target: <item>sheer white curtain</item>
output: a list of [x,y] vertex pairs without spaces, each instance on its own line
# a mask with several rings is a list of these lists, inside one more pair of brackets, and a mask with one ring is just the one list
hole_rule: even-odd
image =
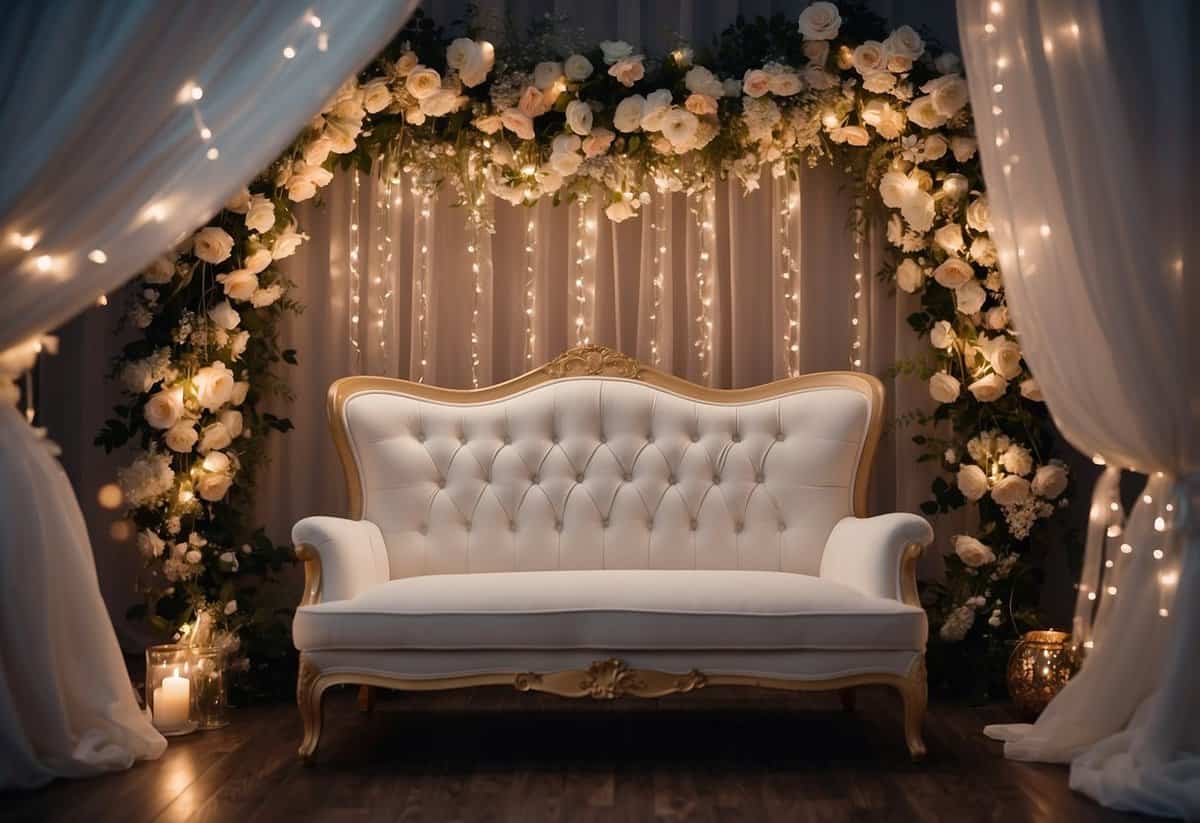
[[[874,279],[883,245],[878,237],[858,251],[847,228],[853,182],[839,170],[823,166],[803,172],[799,182],[763,176],[760,190],[744,197],[738,182],[722,183],[707,196],[657,195],[630,221],[612,224],[593,203],[584,207],[541,204],[531,209],[494,204],[496,234],[476,237],[448,196],[426,201],[411,192],[406,178],[386,197],[368,175],[335,179],[322,205],[303,210],[301,221],[313,239],[289,262],[297,297],[309,310],[286,320],[281,336],[299,351],[300,367],[287,372],[295,399],[286,409],[298,430],[272,443],[272,460],[260,482],[260,512],[273,533],[284,535],[297,518],[314,512],[344,514],[341,471],[326,431],[323,396],[331,380],[353,373],[391,374],[454,387],[494,383],[536,366],[581,340],[611,345],[663,369],[715,386],[745,386],[769,381],[789,373],[860,367],[885,378],[892,409],[906,410],[928,402],[920,381],[886,378],[887,367],[923,346],[904,321],[917,302]],[[799,14],[795,3],[752,0],[586,3],[495,0],[481,4],[481,19],[487,26],[509,18],[519,29],[542,13],[562,13],[588,42],[622,37],[650,54],[664,54],[682,37],[700,47],[741,15]],[[877,461],[874,506],[879,510],[916,510],[929,486],[906,430],[888,437]],[[878,2],[871,5],[897,22],[934,25],[953,37],[953,4]],[[461,16],[465,3],[443,0],[424,9],[443,23]],[[794,273],[787,280],[785,249],[792,255]],[[359,254],[352,271],[349,249],[356,239]],[[800,321],[789,337],[789,311]],[[863,272],[862,289],[855,288],[854,272]]]
[[[1102,456],[1110,468],[1097,486],[1075,630],[1089,648],[1085,665],[1033,726],[989,727],[989,733],[1007,740],[1006,754],[1019,759],[1071,761],[1071,785],[1111,807],[1200,820],[1200,665],[1195,654],[1200,638],[1200,354],[1190,327],[1200,308],[1194,270],[1197,248],[1194,220],[1197,6],[1187,0],[1135,4],[1082,0],[1039,3],[1032,0],[959,0],[959,20],[995,230],[1008,296],[1025,353],[1060,429],[1080,450]],[[1126,522],[1122,521],[1115,480],[1123,467],[1150,475]]]
[[[343,79],[371,57],[403,23],[413,3],[261,2],[206,3],[104,2],[7,3],[0,29],[0,123],[0,351],[60,323],[96,300],[212,214],[234,189],[269,163]],[[134,759],[160,755],[165,743],[139,712],[100,593],[84,520],[67,477],[6,398],[0,412],[0,664],[0,788],[37,785],[59,776],[78,776],[128,766]]]

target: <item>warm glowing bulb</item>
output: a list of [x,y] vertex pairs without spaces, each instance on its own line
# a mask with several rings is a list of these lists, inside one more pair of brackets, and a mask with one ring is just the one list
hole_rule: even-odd
[[88,259],[97,264],[103,264],[107,262],[107,255],[102,249],[93,249],[88,255]]
[[106,510],[115,510],[121,506],[123,499],[123,495],[119,486],[115,483],[108,483],[101,486],[98,491],[97,498],[99,505]]
[[41,255],[35,259],[35,265],[38,270],[42,272],[48,272],[53,266],[53,259],[48,255]]
[[285,58],[290,60],[296,56],[296,52],[294,48],[289,45],[283,49],[283,55]]

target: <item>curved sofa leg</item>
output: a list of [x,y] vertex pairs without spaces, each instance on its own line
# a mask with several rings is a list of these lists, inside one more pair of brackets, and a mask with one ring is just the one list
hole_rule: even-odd
[[920,656],[915,662],[903,685],[899,687],[904,707],[904,728],[906,743],[913,761],[920,761],[925,757],[927,750],[922,734],[922,728],[927,706],[927,681],[924,657]]
[[322,703],[324,688],[319,683],[320,670],[302,653],[300,659],[297,686],[297,702],[303,724],[304,734],[298,753],[303,762],[307,765],[311,764],[318,745],[322,729],[323,711]]

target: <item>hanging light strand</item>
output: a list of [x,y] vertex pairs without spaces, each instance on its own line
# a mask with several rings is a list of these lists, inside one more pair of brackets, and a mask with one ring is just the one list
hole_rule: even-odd
[[349,232],[349,302],[350,306],[349,339],[350,344],[355,353],[356,361],[361,369],[361,329],[360,320],[361,286],[360,257],[361,253],[360,212],[359,208],[361,189],[360,173],[356,168],[352,174]]
[[574,260],[575,274],[574,280],[576,311],[574,324],[576,345],[585,345],[591,342],[591,320],[594,310],[590,304],[594,291],[594,283],[589,282],[589,264],[595,257],[595,220],[587,218],[586,209],[589,200],[586,196],[579,199],[575,205],[576,213]]
[[792,376],[799,374],[800,345],[799,339],[801,311],[800,270],[793,251],[793,236],[792,227],[794,212],[800,203],[798,185],[793,189],[793,180],[785,178],[782,201],[779,213],[779,237],[782,261],[780,275],[782,282],[786,328],[784,336],[784,359],[787,375]]
[[524,329],[524,359],[529,366],[534,362],[536,337],[534,326],[534,320],[536,309],[535,274],[535,259],[536,223],[533,217],[528,217],[526,225],[524,252],[525,275],[523,297]]
[[379,155],[380,188],[375,197],[376,250],[378,260],[376,274],[372,279],[373,291],[376,295],[375,321],[380,352],[386,356],[389,327],[388,323],[394,291],[392,230],[391,225],[393,198],[393,174],[384,155]]
[[430,337],[430,306],[429,299],[431,264],[431,245],[433,240],[431,228],[432,208],[431,196],[428,191],[420,191],[414,188],[413,194],[421,197],[417,219],[418,225],[416,235],[417,270],[414,280],[414,302],[417,308],[417,328],[416,332],[417,356],[416,382],[425,382],[427,377]]
[[651,365],[657,367],[661,365],[660,336],[661,323],[660,316],[663,309],[663,293],[666,259],[666,241],[667,195],[660,189],[654,200],[654,217],[651,227],[653,234],[653,253],[651,303],[649,318],[651,325],[650,343]]
[[698,257],[695,267],[696,297],[697,301],[696,336],[693,345],[696,350],[701,380],[704,384],[710,384],[712,376],[713,334],[713,309],[715,247],[716,243],[714,222],[715,202],[715,191],[711,187],[700,194],[699,206],[691,205],[689,209],[695,221],[697,235]]
[[471,265],[473,278],[472,293],[472,316],[470,330],[471,358],[471,379],[473,388],[478,388],[480,383],[479,367],[480,363],[479,343],[480,339],[480,314],[483,291],[482,282],[482,255],[480,235],[480,224],[478,219],[470,219],[471,239],[468,250],[471,256]]
[[862,369],[865,347],[863,342],[865,334],[863,319],[865,315],[864,242],[865,225],[863,215],[864,204],[860,199],[855,205],[853,212],[853,251],[852,255],[853,289],[851,297],[851,348],[849,362],[851,369],[857,371]]

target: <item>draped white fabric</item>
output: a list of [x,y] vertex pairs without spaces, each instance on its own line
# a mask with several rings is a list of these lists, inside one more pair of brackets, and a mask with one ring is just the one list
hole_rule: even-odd
[[[1071,785],[1107,806],[1200,820],[1200,667],[1195,654],[1200,638],[1200,354],[1188,328],[1200,307],[1193,268],[1197,251],[1191,188],[1198,178],[1194,146],[1196,5],[1185,0],[1135,4],[1082,0],[1039,3],[1032,0],[959,0],[959,20],[1001,265],[1022,347],[1060,429],[1082,451],[1102,455],[1111,467],[1096,488],[1076,629],[1090,648],[1084,667],[1032,726],[989,727],[1012,758],[1071,762]],[[1121,523],[1116,467],[1151,475],[1125,523]]]
[[[272,161],[342,80],[372,56],[405,21],[412,2],[342,3],[317,0],[225,3],[218,11],[210,3],[89,2],[7,3],[0,31],[0,122],[0,349],[50,328],[91,304],[210,216],[232,191]],[[96,571],[82,515],[64,474],[12,408],[0,409],[0,679],[0,787],[40,785],[56,776],[78,776],[128,766],[135,758],[156,757],[166,744],[139,711],[97,586]]]
[[[822,166],[804,171],[798,181],[763,176],[760,190],[746,197],[736,181],[722,182],[709,195],[655,195],[636,218],[616,225],[600,213],[599,204],[521,208],[494,203],[496,234],[476,236],[447,194],[425,202],[404,175],[386,197],[369,175],[361,175],[357,196],[352,175],[343,175],[326,190],[323,204],[303,209],[299,220],[313,238],[287,263],[307,312],[285,319],[281,338],[298,350],[301,366],[286,373],[296,400],[279,411],[290,415],[298,431],[272,441],[272,459],[260,481],[259,509],[272,534],[286,534],[296,519],[314,513],[344,514],[341,470],[325,429],[323,397],[330,381],[352,373],[399,375],[451,387],[486,385],[518,374],[583,341],[608,344],[668,371],[714,386],[744,386],[767,382],[790,373],[859,367],[882,377],[894,362],[923,348],[904,320],[917,301],[872,277],[880,264],[881,238],[872,238],[855,261],[856,247],[847,227],[852,185],[840,170]],[[518,29],[543,12],[563,13],[588,43],[620,36],[651,54],[663,54],[683,38],[702,46],[741,14],[799,13],[792,3],[733,1],[593,4],[495,1],[482,4],[481,20],[490,26],[510,15]],[[908,431],[887,439],[876,463],[873,511],[916,511],[928,488],[925,464],[918,465]],[[952,31],[953,7],[879,2],[871,5],[895,22],[930,23]],[[920,381],[886,378],[890,410],[904,411],[929,402]],[[426,4],[426,11],[439,22],[458,18],[465,4],[453,0]],[[794,273],[787,280],[785,249],[792,255]],[[852,349],[857,314],[860,351]],[[863,287],[856,290],[854,272],[863,272]]]

